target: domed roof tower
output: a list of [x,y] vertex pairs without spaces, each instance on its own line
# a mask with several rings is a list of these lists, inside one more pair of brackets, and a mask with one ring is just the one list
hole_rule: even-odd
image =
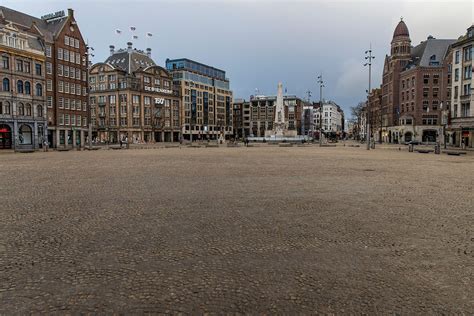
[[392,57],[405,57],[410,56],[411,50],[411,42],[408,28],[402,18],[394,30],[393,37],[391,43],[391,53]]

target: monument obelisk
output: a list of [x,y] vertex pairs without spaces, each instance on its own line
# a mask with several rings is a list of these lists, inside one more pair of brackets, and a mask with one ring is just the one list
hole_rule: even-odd
[[282,84],[280,81],[278,84],[277,98],[276,100],[275,113],[275,117],[273,127],[273,131],[275,136],[284,136],[285,132],[286,130],[287,132],[287,124],[285,121],[285,111],[283,101],[283,89]]

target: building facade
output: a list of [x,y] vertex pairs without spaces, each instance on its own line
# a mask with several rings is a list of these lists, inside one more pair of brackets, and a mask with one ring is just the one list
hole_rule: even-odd
[[4,16],[0,10],[0,52],[2,61],[0,67],[0,79],[2,83],[0,91],[0,149],[28,150],[37,149],[43,146],[47,136],[45,83],[45,54],[44,47],[36,32],[32,32],[5,20]]
[[94,130],[93,136],[94,140],[103,143],[116,143],[120,141],[132,143],[155,142],[176,142],[180,140],[180,104],[179,91],[174,88],[172,75],[165,69],[157,65],[151,57],[151,49],[147,49],[146,52],[132,48],[130,41],[127,48],[116,51],[114,46],[110,46],[110,55],[105,62],[96,64],[92,66],[89,73],[91,120]]
[[467,29],[467,33],[459,38],[452,46],[452,71],[451,76],[452,82],[450,112],[450,122],[448,130],[448,140],[450,144],[455,146],[473,148],[474,144],[473,140],[474,136],[474,98],[472,94],[473,83],[472,72],[472,62],[474,39],[474,25]]
[[233,112],[233,96],[230,87],[229,79],[225,75],[225,71],[206,65],[185,58],[181,59],[166,59],[166,69],[172,73],[174,83],[178,88],[180,93],[183,106],[181,108],[181,124],[183,138],[189,140],[221,139],[225,138],[228,139],[234,136],[232,112]]
[[401,20],[395,29],[391,45],[391,54],[385,58],[382,84],[380,89],[373,89],[369,95],[368,102],[368,110],[370,114],[370,122],[372,135],[375,140],[396,143],[408,142],[414,140],[428,143],[440,141],[442,144],[445,140],[442,122],[442,109],[448,107],[450,102],[450,48],[454,41],[449,39],[436,39],[431,36],[413,48],[406,23]]
[[[260,96],[255,96],[250,99],[250,113],[249,118],[250,136],[259,137],[265,137],[265,131],[272,130],[275,119],[274,111],[276,104],[276,96],[266,96],[258,95]],[[285,121],[288,122],[288,131],[296,131],[297,135],[301,135],[301,127],[303,106],[305,101],[295,96],[287,95],[283,97],[283,102],[285,114]]]
[[57,147],[83,147],[88,130],[89,117],[87,83],[88,50],[80,31],[72,9],[68,9],[67,16],[61,11],[38,18],[0,6],[0,19],[18,28],[35,34],[41,41],[44,48],[45,62],[43,70],[46,82],[43,91],[46,96],[46,108],[48,139],[50,146]]
[[233,103],[233,109],[234,107],[233,116],[233,121],[234,139],[242,139],[250,135],[250,102],[246,101],[243,99],[235,99]]

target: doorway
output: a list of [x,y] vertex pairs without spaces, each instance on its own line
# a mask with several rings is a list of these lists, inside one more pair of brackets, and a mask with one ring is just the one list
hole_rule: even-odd
[[10,126],[5,124],[0,124],[0,149],[11,149],[12,147],[12,135]]

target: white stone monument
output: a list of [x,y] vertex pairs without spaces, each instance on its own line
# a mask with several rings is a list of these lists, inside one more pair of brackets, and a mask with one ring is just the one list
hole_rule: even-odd
[[265,132],[265,137],[295,137],[298,133],[295,131],[288,131],[288,123],[285,117],[285,108],[283,100],[283,87],[280,81],[278,84],[277,96],[276,101],[276,105],[274,109],[275,114],[274,118],[273,129]]

